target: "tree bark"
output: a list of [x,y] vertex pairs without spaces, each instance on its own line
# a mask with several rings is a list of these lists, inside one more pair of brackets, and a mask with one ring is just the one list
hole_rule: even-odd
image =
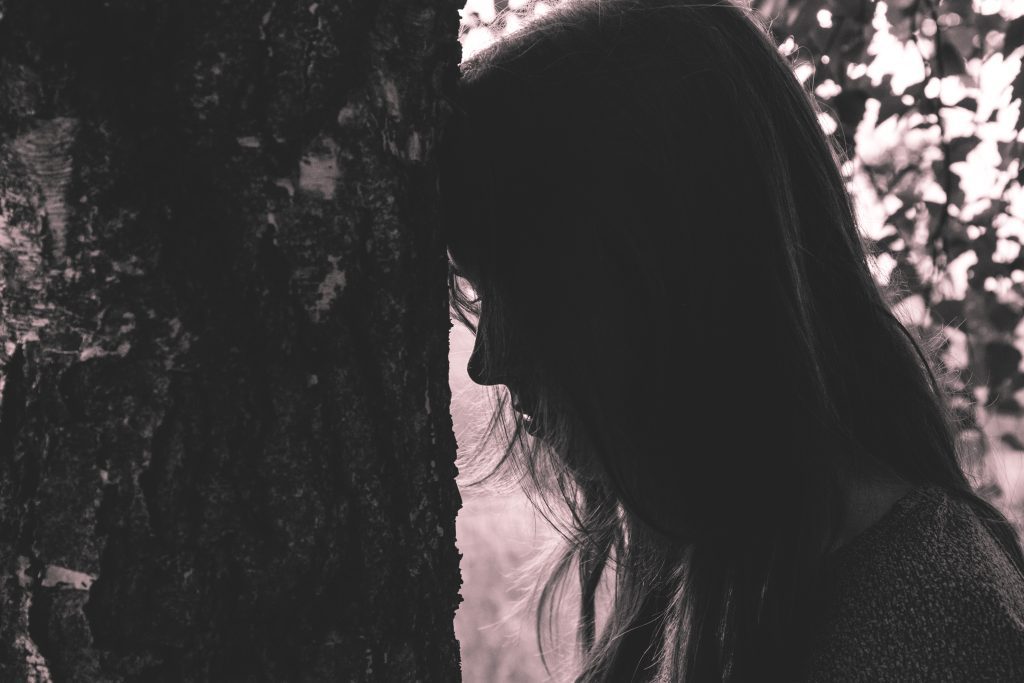
[[460,580],[454,530],[458,506],[447,368],[446,256],[436,219],[435,143],[448,111],[441,98],[458,75],[458,3],[243,0],[0,0],[0,359],[4,364],[0,410],[0,681],[456,681],[460,656],[452,625]]

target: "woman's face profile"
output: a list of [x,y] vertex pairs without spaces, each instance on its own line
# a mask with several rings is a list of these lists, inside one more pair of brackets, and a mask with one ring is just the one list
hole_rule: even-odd
[[[516,380],[503,368],[485,367],[485,349],[489,315],[487,303],[482,297],[478,300],[480,313],[472,352],[467,362],[467,374],[473,383],[484,386],[506,385],[511,397],[513,410],[532,419],[526,421],[527,432],[535,434],[535,403],[526,387]],[[467,280],[476,293],[479,281],[465,268],[466,264],[458,264],[453,260],[460,275]]]
[[449,258],[457,275],[468,283],[472,288],[474,295],[479,302],[479,317],[475,334],[473,350],[467,363],[467,373],[470,379],[475,383],[482,386],[491,386],[504,383],[493,371],[485,371],[483,350],[486,319],[487,321],[486,304],[480,294],[480,275],[475,265],[463,257],[456,257],[449,247]]
[[467,363],[467,373],[471,380],[475,383],[482,386],[490,386],[501,383],[493,377],[493,373],[485,372],[483,365],[483,325],[484,315],[482,301],[481,302],[481,313],[475,336],[473,349],[471,354]]

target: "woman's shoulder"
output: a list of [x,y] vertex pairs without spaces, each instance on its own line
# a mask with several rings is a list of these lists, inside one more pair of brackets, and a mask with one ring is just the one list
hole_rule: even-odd
[[1024,580],[967,503],[954,498],[936,485],[918,487],[898,501],[881,520],[831,556],[822,607],[823,621],[806,680],[1012,680],[1024,680]]

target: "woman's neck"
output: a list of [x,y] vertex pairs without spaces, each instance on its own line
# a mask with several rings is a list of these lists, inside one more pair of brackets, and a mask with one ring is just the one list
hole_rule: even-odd
[[830,548],[830,552],[842,547],[876,523],[890,511],[894,504],[913,489],[913,485],[892,479],[861,476],[847,477],[844,483],[844,503],[846,512],[845,523],[835,544]]

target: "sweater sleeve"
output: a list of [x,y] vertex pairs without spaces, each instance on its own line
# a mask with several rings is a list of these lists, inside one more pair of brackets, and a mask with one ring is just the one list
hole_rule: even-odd
[[1024,681],[1024,579],[967,504],[953,499],[937,487],[925,486],[907,495],[884,518],[834,555],[824,609],[824,626],[814,645],[805,681]]

